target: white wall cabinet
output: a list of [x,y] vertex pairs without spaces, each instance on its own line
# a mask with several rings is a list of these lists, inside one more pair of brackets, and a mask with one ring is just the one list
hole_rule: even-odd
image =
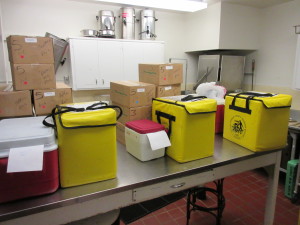
[[158,41],[145,41],[135,40],[113,39],[89,38],[69,38],[70,48],[70,66],[71,68],[69,78],[73,90],[84,90],[101,89],[110,88],[110,81],[123,80],[138,80],[138,63],[164,63],[164,42]]

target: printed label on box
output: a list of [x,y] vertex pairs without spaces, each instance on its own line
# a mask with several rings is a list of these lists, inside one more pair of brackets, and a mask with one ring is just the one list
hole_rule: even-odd
[[37,43],[37,38],[25,38],[25,42],[28,43]]
[[46,97],[50,97],[55,96],[55,92],[45,92],[44,95]]
[[171,90],[173,88],[171,86],[167,86],[166,88],[165,86],[165,90]]
[[140,88],[136,90],[138,91],[136,92],[145,92],[145,88]]
[[173,66],[166,66],[166,70],[172,70],[173,68]]

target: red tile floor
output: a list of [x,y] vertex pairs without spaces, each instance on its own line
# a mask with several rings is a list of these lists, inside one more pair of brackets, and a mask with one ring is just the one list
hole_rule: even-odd
[[[224,195],[226,199],[226,204],[221,222],[221,225],[263,225],[264,211],[264,203],[266,198],[267,182],[267,176],[263,168],[246,172],[240,174],[225,178],[224,183]],[[131,225],[186,225],[186,199],[183,198],[130,224]],[[284,177],[281,173],[278,189],[276,208],[274,225],[300,225],[299,216],[299,211],[300,207],[299,200],[296,204],[292,204],[291,201],[284,196]],[[211,215],[207,213],[198,211],[193,211],[191,214],[190,225],[216,225],[215,218]],[[214,198],[210,198],[208,193],[207,198],[203,203],[209,206],[215,202]],[[210,183],[205,186],[214,187],[214,183]],[[120,224],[125,225],[122,221]]]

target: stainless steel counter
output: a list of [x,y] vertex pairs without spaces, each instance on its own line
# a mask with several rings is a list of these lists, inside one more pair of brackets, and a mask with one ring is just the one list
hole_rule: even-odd
[[[246,149],[227,140],[216,134],[214,156],[186,163],[179,163],[166,156],[161,158],[146,162],[139,161],[128,153],[123,145],[118,144],[118,171],[117,178],[105,181],[89,184],[69,188],[61,189],[52,194],[3,204],[0,205],[0,221],[4,221],[34,214],[62,207],[69,206],[97,199],[105,198],[120,193],[130,192],[138,189],[174,179],[187,177],[191,175],[199,174],[215,170],[212,177],[208,179],[212,180],[227,176],[261,166],[278,165],[279,150],[268,151],[259,153],[255,153]],[[273,188],[269,195],[272,196],[277,189],[276,183],[272,181]],[[256,159],[261,158],[261,163],[256,165]],[[278,179],[277,174],[278,168],[272,176]],[[127,201],[126,205],[134,204],[135,199],[131,202]],[[228,172],[224,173],[224,168],[228,168]],[[125,203],[120,203],[119,207],[123,207]],[[240,167],[240,162],[246,162]],[[201,150],[201,143],[199,143],[199,150]],[[271,203],[275,203],[273,199],[270,199]],[[199,184],[203,183],[200,178]],[[266,157],[270,158],[269,162]]]

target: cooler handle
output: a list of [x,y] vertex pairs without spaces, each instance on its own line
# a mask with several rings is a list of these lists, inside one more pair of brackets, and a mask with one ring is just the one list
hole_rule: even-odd
[[95,107],[96,106],[103,105],[107,106],[109,105],[105,102],[100,102],[102,101],[95,103],[87,107],[86,109]]
[[[51,114],[48,115],[44,118],[43,123],[44,125],[49,127],[56,128],[55,115],[61,115],[62,114],[68,112],[83,112],[87,110],[94,110],[110,108],[119,110],[119,114],[117,117],[117,121],[122,115],[122,110],[119,106],[111,105],[107,105],[106,103],[100,102],[87,107],[86,109],[84,108],[78,108],[62,106],[57,106],[54,108],[52,110]],[[59,116],[59,120],[61,124],[62,127],[68,129],[83,128],[94,127],[105,126],[103,125],[87,126],[71,127],[73,128],[67,127],[65,127],[62,122],[61,117]],[[50,118],[48,117],[52,117],[54,125],[46,121],[47,118]],[[96,107],[94,106],[99,106],[97,105],[101,105],[100,107]],[[55,110],[58,109],[58,111]]]
[[196,99],[203,99],[208,97],[204,96],[198,96],[188,95],[184,97],[180,100],[183,101],[188,101]]
[[253,92],[242,92],[240,93],[239,93],[235,96],[242,95],[247,95],[255,97],[271,97],[275,95],[276,94],[269,93]]
[[[59,111],[55,112],[56,110],[59,106],[57,106],[51,110],[53,111],[43,119],[43,123],[45,126],[54,128],[56,127],[55,116],[56,115],[68,112],[82,112],[86,109],[82,108],[65,107],[61,106],[60,108],[64,108],[66,110],[62,111]],[[54,124],[52,124],[46,121],[48,117],[49,118],[52,117],[53,121]]]
[[[250,100],[254,98],[255,97],[270,97],[274,96],[274,95],[270,93],[266,93],[250,92],[243,92],[236,94],[234,97],[231,105],[229,105],[229,109],[230,109],[241,112],[249,114],[251,114],[252,111],[251,110],[249,107],[250,103]],[[241,95],[248,95],[248,97],[246,99],[246,103],[245,108],[241,107],[235,105],[236,99]]]
[[[87,107],[86,110],[95,110],[109,108],[118,109],[119,111],[119,115],[117,116],[117,120],[122,116],[123,112],[121,108],[121,107],[114,105],[108,105],[108,104],[103,102],[99,102]],[[101,105],[105,104],[106,105],[102,106]],[[99,106],[100,105],[100,107],[95,107],[98,106]]]
[[168,119],[169,123],[169,128],[167,133],[169,138],[170,138],[172,130],[172,121],[174,121],[175,123],[176,117],[174,116],[169,114],[156,110],[157,121],[161,124],[161,117]]

